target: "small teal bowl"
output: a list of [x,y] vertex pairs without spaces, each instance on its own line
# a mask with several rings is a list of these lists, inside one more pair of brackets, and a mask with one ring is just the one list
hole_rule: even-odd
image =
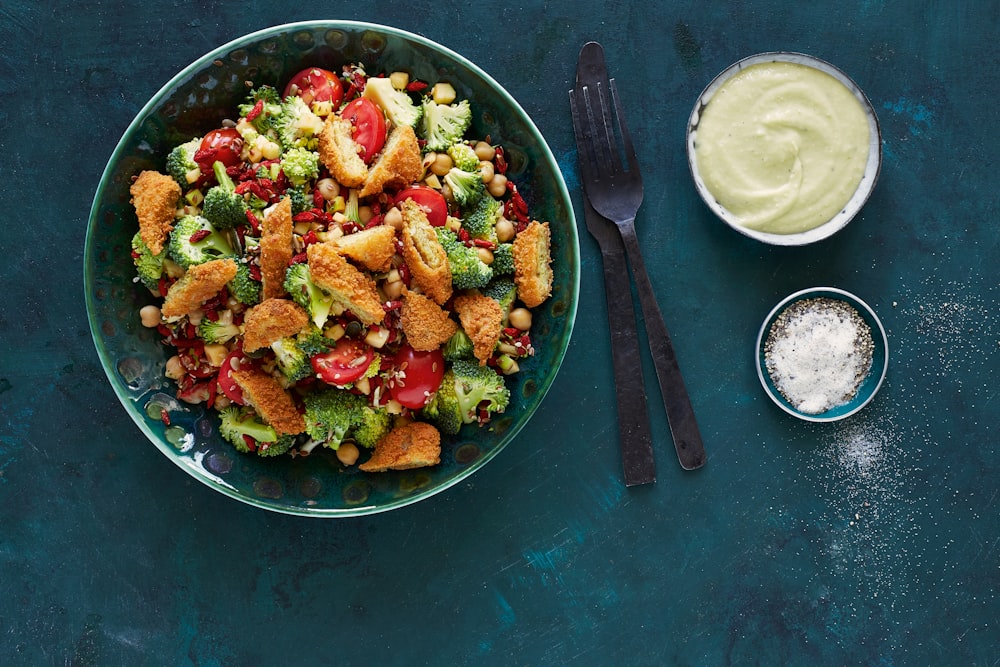
[[[215,491],[259,508],[309,517],[341,517],[371,514],[406,506],[449,488],[474,473],[512,442],[541,404],[563,360],[572,333],[579,292],[579,249],[572,203],[555,158],[529,116],[496,81],[464,57],[421,36],[385,26],[347,21],[313,21],[276,26],[247,35],[205,54],[174,77],[140,110],[111,155],[95,196],[89,220],[84,259],[86,300],[92,335],[105,372],[118,398],[144,435],[171,461]],[[135,284],[128,249],[137,225],[129,194],[130,178],[145,169],[161,169],[171,147],[219,126],[247,96],[246,83],[280,85],[304,67],[318,66],[337,71],[345,64],[361,62],[370,72],[405,70],[414,78],[433,83],[443,79],[453,84],[460,98],[470,99],[474,108],[473,133],[503,145],[509,164],[508,174],[528,202],[534,218],[551,222],[554,286],[552,297],[533,313],[533,344],[537,351],[508,382],[513,396],[508,410],[483,429],[468,425],[456,436],[443,438],[441,463],[435,467],[375,475],[342,466],[328,449],[304,458],[265,459],[239,454],[217,434],[217,419],[201,407],[182,404],[172,397],[176,387],[163,374],[168,354],[155,331],[141,327],[137,311],[152,300],[147,291]],[[160,420],[161,409],[169,412],[170,426]]]
[[[806,421],[819,422],[829,422],[841,420],[855,414],[871,402],[883,383],[888,369],[888,342],[882,323],[871,307],[857,296],[841,289],[830,287],[817,287],[802,290],[789,295],[775,306],[765,319],[758,334],[756,345],[756,361],[757,373],[764,390],[777,406],[789,414]],[[870,328],[874,347],[871,368],[852,400],[820,413],[807,413],[799,411],[782,395],[773,382],[766,367],[765,344],[772,324],[784,310],[796,301],[824,297],[847,303],[855,309]]]

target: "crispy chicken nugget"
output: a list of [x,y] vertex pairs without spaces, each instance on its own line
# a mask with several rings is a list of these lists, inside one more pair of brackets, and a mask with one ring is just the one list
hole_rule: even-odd
[[305,419],[298,410],[292,397],[281,385],[277,379],[263,370],[250,365],[245,365],[232,372],[232,377],[242,390],[245,400],[252,405],[268,424],[272,426],[279,435],[294,435],[305,431]]
[[336,246],[332,242],[310,244],[307,249],[307,259],[312,281],[332,295],[336,305],[353,313],[363,324],[368,325],[379,323],[384,319],[385,312],[380,301],[375,283],[370,277],[356,268],[340,255]]
[[440,462],[441,440],[440,432],[433,426],[424,422],[411,422],[395,428],[387,434],[377,443],[370,459],[358,466],[360,470],[367,472],[383,472],[389,470],[404,470],[435,465]]
[[169,288],[160,313],[166,318],[177,318],[198,310],[204,302],[216,296],[227,283],[235,277],[237,270],[237,263],[229,257],[210,261],[190,267],[181,278]]
[[168,236],[173,227],[178,201],[181,196],[181,188],[173,178],[155,171],[142,171],[130,187],[130,192],[139,223],[140,237],[147,247],[157,256],[161,253]]
[[476,293],[457,296],[454,300],[454,307],[459,316],[462,327],[473,342],[473,351],[481,366],[485,365],[499,342],[503,324],[504,313],[502,307],[492,298]]
[[357,188],[363,185],[369,173],[367,166],[360,156],[360,148],[353,138],[353,127],[350,122],[331,113],[325,121],[324,126],[318,137],[318,153],[322,162],[338,182],[349,188]]
[[245,352],[252,352],[269,346],[280,339],[292,336],[302,331],[310,322],[309,316],[303,308],[288,299],[272,298],[265,300],[249,309],[244,316],[244,335],[243,348]]
[[431,299],[419,293],[407,291],[402,302],[400,321],[404,333],[409,343],[414,350],[423,351],[429,351],[437,349],[443,344],[450,339],[457,329],[457,324],[449,317],[449,313]]
[[407,185],[419,180],[423,174],[422,154],[414,130],[409,126],[401,125],[393,128],[380,155],[369,171],[363,187],[359,193],[359,197],[365,197],[383,192],[388,186]]
[[550,250],[551,236],[548,222],[533,221],[522,232],[518,233],[513,242],[512,252],[515,271],[514,279],[519,299],[528,307],[536,307],[545,301],[551,294],[553,279]]
[[339,237],[333,243],[341,254],[372,272],[385,272],[391,268],[391,261],[396,251],[394,227],[383,224]]
[[262,232],[259,245],[260,249],[260,262],[262,281],[262,299],[282,297],[286,292],[283,286],[287,269],[293,255],[292,243],[293,237],[293,226],[290,197],[284,197],[263,219],[261,227]]
[[400,204],[403,221],[402,231],[403,255],[415,285],[441,306],[452,296],[452,278],[447,255],[425,213],[416,203],[408,199]]

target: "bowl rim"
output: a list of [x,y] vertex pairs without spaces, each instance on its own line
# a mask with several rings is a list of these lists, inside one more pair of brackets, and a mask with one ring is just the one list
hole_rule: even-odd
[[[889,347],[885,329],[878,315],[864,300],[852,293],[836,287],[821,286],[803,289],[786,296],[775,305],[764,319],[757,336],[755,348],[755,365],[758,378],[765,392],[775,404],[787,413],[805,421],[821,423],[838,421],[854,415],[865,407],[872,401],[884,382],[887,374],[889,357]],[[872,336],[876,351],[882,350],[882,363],[880,368],[872,367],[867,378],[862,385],[865,389],[866,395],[858,401],[858,397],[841,406],[836,406],[822,413],[811,414],[798,411],[778,392],[770,380],[765,364],[764,344],[771,325],[778,315],[794,302],[815,297],[825,297],[846,302],[857,310],[872,330]],[[844,405],[851,405],[851,409],[843,410]],[[872,385],[870,380],[873,376],[877,376]]]
[[[881,126],[873,105],[861,87],[840,68],[818,57],[795,51],[778,50],[762,52],[740,59],[717,74],[699,94],[686,126],[686,147],[689,170],[699,196],[713,213],[730,227],[745,236],[770,245],[785,246],[802,246],[826,239],[842,229],[859,213],[871,195],[879,178],[883,159]],[[864,172],[857,188],[843,208],[828,221],[808,230],[792,234],[778,234],[759,231],[741,225],[733,214],[720,205],[710,192],[701,177],[694,150],[701,114],[719,88],[734,76],[750,66],[768,62],[785,62],[807,66],[828,74],[845,86],[862,105],[869,127],[869,152]]]
[[[575,325],[580,289],[579,242],[572,200],[555,156],[532,118],[502,84],[475,63],[447,46],[416,33],[383,24],[354,20],[320,19],[277,24],[241,35],[206,52],[178,71],[158,89],[134,116],[115,145],[98,182],[88,219],[84,250],[84,293],[91,335],[103,369],[119,401],[138,428],[171,462],[208,487],[246,505],[283,514],[316,518],[334,518],[372,515],[412,505],[455,486],[483,467],[510,444],[539,408],[565,360]],[[545,374],[536,380],[536,392],[541,398],[528,408],[521,420],[506,431],[498,445],[461,469],[453,476],[432,487],[380,505],[367,505],[339,508],[320,508],[283,504],[264,497],[250,497],[202,467],[195,466],[187,457],[177,456],[178,451],[152,430],[147,422],[139,416],[136,404],[112,369],[116,366],[94,314],[97,310],[95,288],[96,274],[89,260],[93,255],[95,242],[93,232],[99,226],[100,194],[110,187],[114,167],[123,157],[127,141],[152,114],[164,98],[194,72],[201,70],[209,63],[247,44],[283,33],[315,29],[362,31],[371,31],[396,37],[438,52],[483,80],[495,92],[502,103],[519,114],[553,175],[555,192],[567,204],[566,238],[576,265],[571,268],[564,314],[566,341]]]

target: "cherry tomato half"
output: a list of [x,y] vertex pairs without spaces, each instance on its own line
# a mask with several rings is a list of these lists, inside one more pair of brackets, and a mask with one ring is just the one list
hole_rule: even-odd
[[354,139],[363,149],[361,156],[366,163],[370,163],[385,144],[386,136],[386,123],[384,114],[378,106],[367,98],[357,98],[346,105],[340,114],[342,118],[351,122],[354,127]]
[[215,161],[219,161],[228,167],[240,163],[240,157],[244,142],[243,138],[235,128],[224,128],[210,131],[202,140],[199,149],[195,154],[194,159],[204,173],[211,173]]
[[417,351],[405,343],[394,357],[397,379],[390,384],[390,396],[408,409],[422,409],[440,386],[444,373],[445,363],[440,349],[429,351]]
[[448,209],[444,196],[438,191],[427,186],[419,185],[414,185],[404,189],[398,193],[394,199],[396,205],[407,199],[411,199],[424,210],[431,225],[437,227],[445,225],[447,221]]
[[336,74],[328,70],[314,67],[300,71],[290,79],[282,96],[297,95],[309,106],[314,102],[331,102],[333,109],[337,108],[343,98],[343,86]]
[[242,389],[231,376],[234,369],[245,363],[252,363],[250,359],[243,353],[241,347],[237,347],[224,359],[219,369],[218,378],[218,385],[222,392],[227,397],[233,402],[241,405],[245,405]]
[[346,337],[339,340],[334,348],[328,352],[316,355],[311,360],[312,367],[322,381],[337,386],[346,386],[358,380],[364,375],[375,356],[374,350],[368,345],[362,341]]

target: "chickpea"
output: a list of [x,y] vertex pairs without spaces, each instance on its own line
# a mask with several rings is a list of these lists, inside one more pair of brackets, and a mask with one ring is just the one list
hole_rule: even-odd
[[373,211],[371,206],[364,205],[366,206],[360,206],[358,210],[358,215],[360,220],[363,225],[367,224],[371,219],[373,215]]
[[532,315],[531,311],[523,307],[519,307],[511,310],[508,316],[508,320],[510,325],[522,331],[526,331],[530,330],[532,322]]
[[509,242],[514,238],[516,230],[512,222],[505,218],[500,218],[495,225],[495,229],[497,236],[499,242],[504,243]]
[[356,445],[351,442],[342,442],[336,452],[336,456],[341,463],[348,466],[353,465],[356,463],[359,457],[359,451]]
[[493,163],[488,161],[482,161],[480,164],[480,171],[483,183],[488,184],[495,177],[495,169]]
[[447,174],[454,165],[452,158],[446,153],[437,153],[434,161],[430,166],[430,171],[434,174],[442,177]]
[[160,308],[155,305],[145,305],[139,312],[141,322],[144,327],[151,328],[157,327],[161,321],[161,315]]
[[482,262],[487,265],[491,265],[494,260],[494,256],[492,251],[487,248],[477,247],[476,250],[479,257]]
[[393,281],[386,281],[383,286],[383,291],[388,299],[393,300],[400,298],[403,292],[404,284],[401,280],[398,279]]
[[451,231],[457,234],[461,229],[461,220],[452,216],[447,216],[446,223],[445,227]]
[[401,212],[398,208],[392,207],[386,211],[384,218],[385,223],[393,228],[397,231],[401,231],[403,224],[403,220]]
[[487,189],[491,195],[498,198],[503,196],[507,190],[507,178],[502,174],[496,174],[493,178],[487,185]]
[[340,185],[333,178],[324,178],[317,182],[317,186],[323,199],[327,201],[333,201],[340,193]]
[[492,161],[496,154],[495,148],[485,141],[478,141],[474,147],[474,150],[478,158],[482,161]]
[[174,355],[167,360],[165,367],[165,376],[171,379],[177,380],[184,376],[185,370],[178,355]]

